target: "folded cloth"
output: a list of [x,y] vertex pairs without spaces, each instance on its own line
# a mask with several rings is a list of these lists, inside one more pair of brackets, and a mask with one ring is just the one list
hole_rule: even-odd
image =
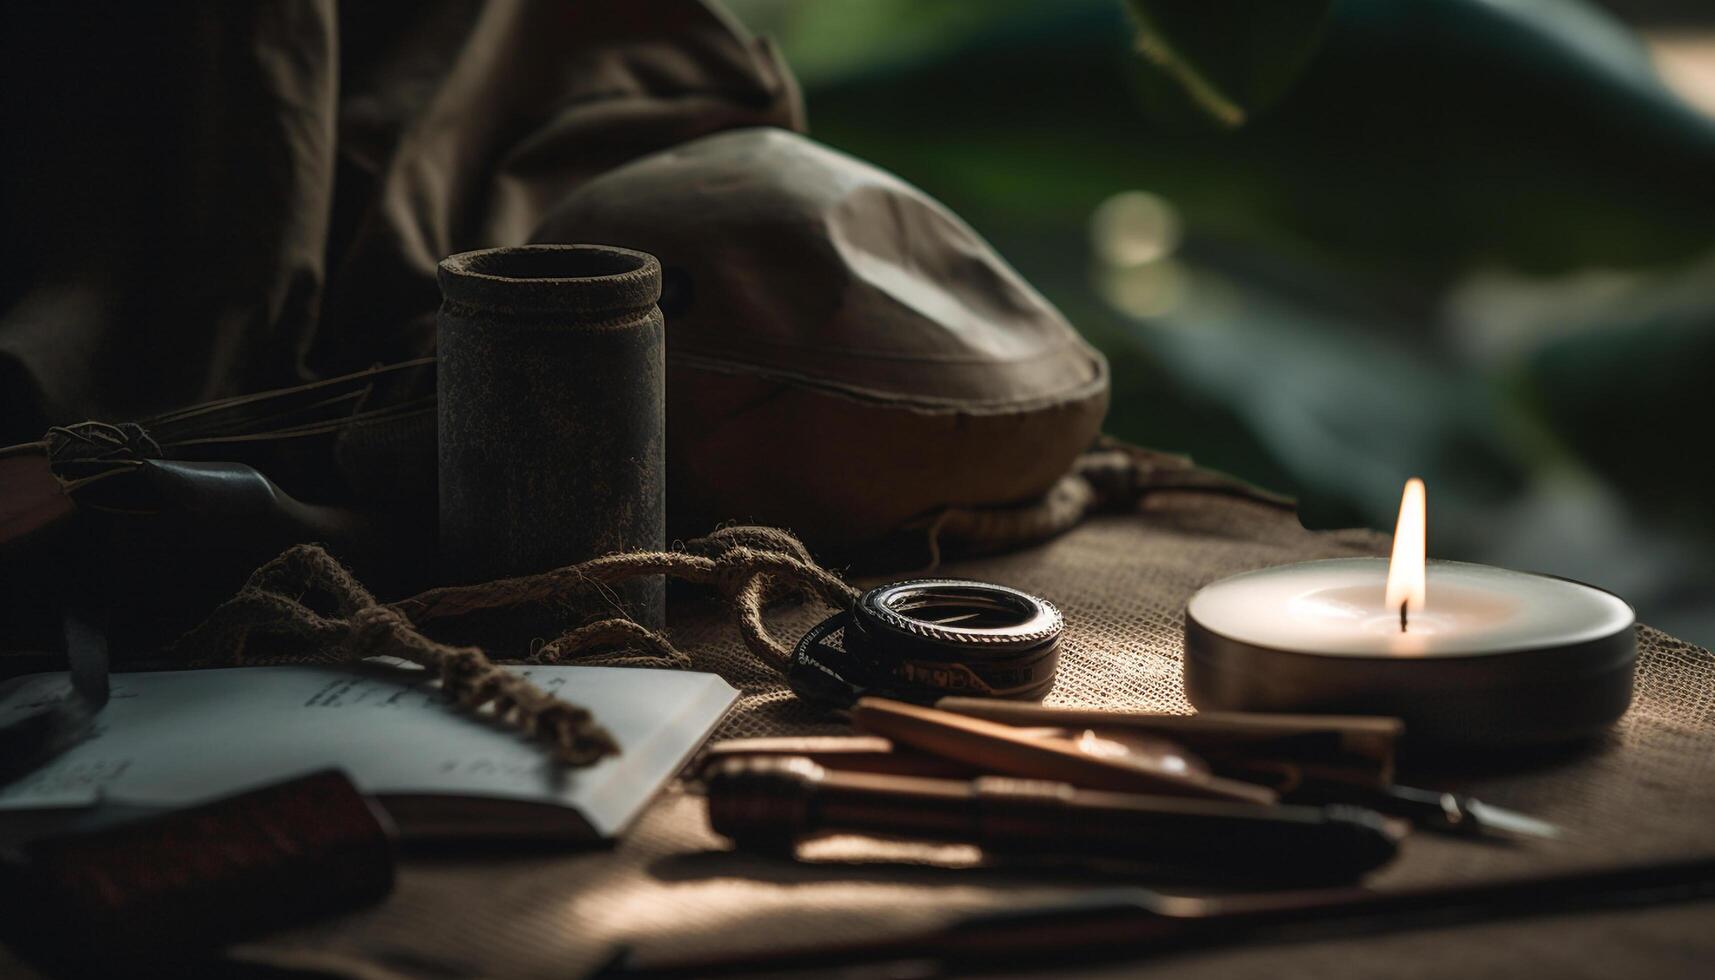
[[194,0],[165,6],[30,5],[9,11],[0,44],[0,122],[22,149],[0,162],[3,186],[28,190],[0,196],[0,252],[8,282],[0,292],[0,446],[35,439],[51,424],[130,420],[213,399],[284,387],[432,352],[437,262],[451,252],[525,242],[551,203],[598,174],[656,150],[735,126],[800,127],[797,89],[771,49],[704,0],[628,0],[624,3],[278,0]]

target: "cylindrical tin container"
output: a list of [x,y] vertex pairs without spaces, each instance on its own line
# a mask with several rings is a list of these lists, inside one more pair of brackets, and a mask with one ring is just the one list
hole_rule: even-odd
[[[1636,650],[1634,613],[1627,603],[1604,590],[1566,579],[1454,562],[1428,562],[1428,611],[1394,634],[1395,613],[1382,606],[1388,559],[1346,558],[1295,563],[1241,573],[1202,588],[1187,603],[1184,628],[1184,687],[1191,704],[1204,711],[1391,716],[1404,721],[1404,741],[1414,749],[1467,751],[1566,742],[1595,735],[1624,714],[1632,700]],[[1439,597],[1462,587],[1465,594],[1490,600],[1466,617],[1463,636],[1432,620]],[[1498,631],[1520,620],[1529,625],[1495,637]],[[1320,633],[1302,633],[1305,622]]]
[[[596,245],[529,245],[450,255],[438,267],[443,300],[438,319],[439,546],[445,575],[462,583],[537,572],[618,551],[664,547],[664,323],[658,306],[662,275],[656,258],[640,252]],[[611,591],[627,613],[647,626],[663,624],[663,584],[658,576],[626,581]],[[530,623],[532,633],[577,624]]]

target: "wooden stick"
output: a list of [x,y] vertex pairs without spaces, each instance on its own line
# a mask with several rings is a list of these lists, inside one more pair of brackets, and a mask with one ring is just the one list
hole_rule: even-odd
[[710,743],[704,750],[698,771],[703,771],[727,759],[765,757],[803,757],[827,768],[840,771],[948,778],[969,778],[982,774],[973,767],[907,748],[901,750],[884,737],[855,735],[851,736],[796,736],[729,739]]
[[1274,804],[1278,795],[1263,787],[1219,777],[1160,768],[1145,768],[1132,761],[1084,754],[1066,740],[1033,737],[1004,724],[890,700],[866,697],[859,700],[853,710],[853,723],[860,730],[989,772],[1061,781],[1088,788],[1126,792],[1230,800],[1260,804]]
[[1237,749],[1271,741],[1322,734],[1330,736],[1341,755],[1366,768],[1368,779],[1381,786],[1393,781],[1396,749],[1405,726],[1398,718],[1369,716],[1204,712],[1193,715],[1046,707],[1028,703],[977,698],[951,697],[938,700],[934,706],[941,711],[1017,726],[1119,728],[1142,731],[1175,740],[1202,754],[1217,748]]

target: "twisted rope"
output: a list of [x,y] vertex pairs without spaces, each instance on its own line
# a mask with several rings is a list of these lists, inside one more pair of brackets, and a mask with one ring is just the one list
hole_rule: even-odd
[[75,425],[51,427],[43,438],[50,459],[56,463],[75,461],[124,459],[129,460],[160,459],[163,455],[161,448],[148,430],[136,423],[113,424],[95,421],[86,421]]
[[929,573],[940,565],[944,549],[964,554],[989,554],[1036,544],[1066,532],[1094,513],[1134,510],[1145,496],[1158,491],[1191,491],[1232,496],[1271,506],[1293,508],[1291,500],[1237,479],[1195,466],[1189,458],[1136,447],[1104,436],[1095,448],[1080,455],[1073,467],[1040,497],[1023,504],[983,507],[948,507],[905,526],[910,531],[923,531],[929,562],[918,574]]
[[[783,670],[791,651],[767,631],[762,612],[767,602],[789,595],[814,598],[836,608],[850,608],[858,592],[815,563],[797,538],[773,528],[733,527],[687,543],[682,551],[618,553],[542,573],[471,585],[436,588],[394,603],[380,603],[348,570],[318,545],[296,545],[255,571],[242,589],[175,644],[175,652],[201,662],[351,662],[387,655],[436,671],[442,691],[462,708],[475,712],[491,705],[496,719],[553,746],[559,761],[584,766],[620,750],[612,737],[586,709],[555,698],[526,679],[495,664],[480,648],[439,643],[420,631],[425,624],[475,613],[559,600],[632,577],[661,574],[713,588],[733,606],[745,645],[761,660]],[[646,651],[609,661],[626,665],[687,666],[690,661],[663,636],[629,619],[611,618],[574,628],[531,655],[532,663],[555,663],[605,647]]]

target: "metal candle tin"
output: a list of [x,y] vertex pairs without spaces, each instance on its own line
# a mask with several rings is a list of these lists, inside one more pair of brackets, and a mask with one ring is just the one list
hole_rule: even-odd
[[[1381,601],[1387,561],[1378,558],[1313,561],[1247,572],[1209,585],[1192,597],[1186,609],[1184,679],[1188,699],[1201,710],[1295,713],[1386,715],[1404,720],[1406,741],[1414,746],[1461,749],[1563,742],[1597,734],[1625,712],[1631,700],[1635,659],[1634,615],[1622,599],[1593,586],[1553,577],[1453,562],[1429,562],[1429,610],[1396,636],[1365,632],[1366,624],[1391,631],[1396,617]],[[1507,601],[1533,607],[1532,629],[1503,635],[1476,629],[1461,643],[1435,643],[1449,636],[1418,633],[1431,628],[1437,594],[1446,595],[1450,579],[1458,575],[1496,588],[1494,610],[1480,609],[1474,616],[1508,617]],[[1350,643],[1324,642],[1268,627],[1296,608],[1330,606],[1351,616],[1331,621]],[[1373,616],[1358,615],[1354,596],[1373,592]],[[1508,597],[1499,590],[1509,584],[1524,595]],[[1365,586],[1330,587],[1345,580],[1365,582]]]
[[[664,346],[660,267],[655,257],[631,250],[597,245],[533,245],[462,253],[445,259],[438,270],[443,299],[438,318],[439,544],[445,573],[454,580],[475,581],[536,572],[622,550],[664,547]],[[655,628],[663,621],[663,582],[650,576],[611,587],[624,612]]]

